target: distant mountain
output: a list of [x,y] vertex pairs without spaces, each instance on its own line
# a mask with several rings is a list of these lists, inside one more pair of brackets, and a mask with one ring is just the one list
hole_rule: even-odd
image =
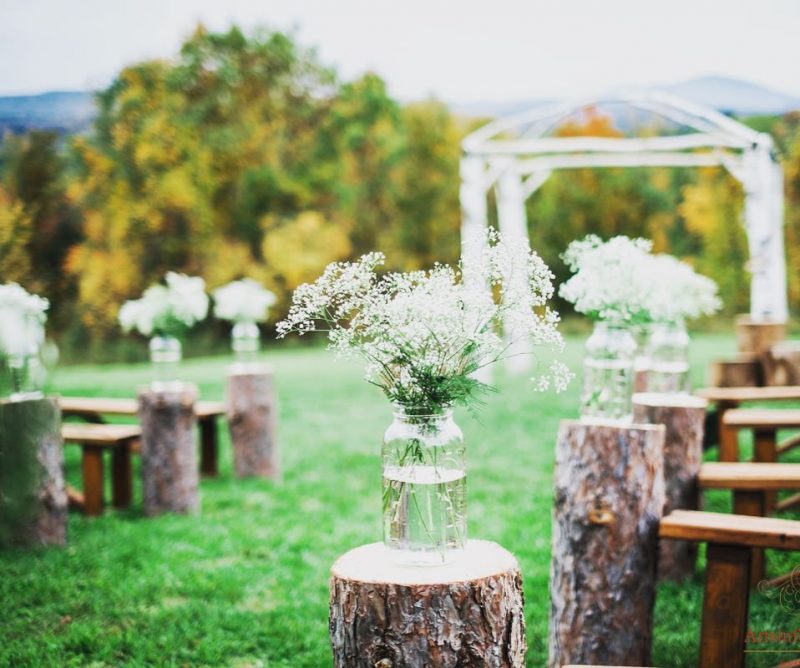
[[[93,93],[77,91],[55,91],[38,95],[5,97],[0,96],[0,137],[4,131],[21,132],[32,129],[49,129],[64,133],[82,132],[88,129],[96,114],[96,109]],[[700,104],[739,116],[781,114],[794,110],[800,110],[800,98],[782,93],[751,82],[720,76],[709,76],[663,86],[657,88]],[[552,99],[540,98],[500,102],[479,101],[451,104],[451,109],[460,115],[472,117],[495,117],[510,114],[552,102]]]
[[754,83],[722,76],[708,76],[659,88],[699,104],[739,116],[780,114],[800,109],[800,98],[782,93]]
[[96,114],[96,109],[92,92],[82,92],[54,91],[32,96],[20,96],[0,97],[0,134],[5,131],[22,132],[32,129],[47,129],[65,133],[78,132],[88,129]]
[[[727,77],[715,76],[707,76],[679,83],[647,88],[661,90],[711,108],[730,114],[739,116],[762,115],[777,115],[800,109],[800,97],[788,95],[754,83]],[[460,115],[476,117],[495,117],[511,114],[554,101],[543,97],[524,100],[497,102],[478,101],[472,102],[451,104],[451,109]]]

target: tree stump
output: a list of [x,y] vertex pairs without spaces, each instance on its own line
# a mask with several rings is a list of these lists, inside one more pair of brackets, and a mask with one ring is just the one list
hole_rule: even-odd
[[227,414],[232,444],[235,472],[238,477],[247,477],[254,476],[272,478],[280,478],[280,465],[276,423],[277,419],[277,410],[272,373],[266,369],[243,372],[231,372],[228,377],[228,391]]
[[513,555],[493,542],[470,540],[462,554],[452,564],[426,568],[395,565],[389,550],[381,543],[366,545],[350,551],[338,559],[332,568],[330,586],[330,632],[335,668],[452,668],[463,666],[479,666],[487,668],[520,668],[524,666],[526,649],[522,583],[519,567]]
[[144,512],[148,515],[154,515],[165,512],[190,513],[199,510],[195,403],[197,391],[193,386],[187,386],[180,390],[158,391],[147,389],[139,391],[139,417],[142,431],[141,444],[141,458]]
[[28,545],[65,545],[67,534],[67,496],[64,475],[63,445],[61,437],[61,414],[56,397],[29,400],[0,402],[0,543]]
[[785,341],[773,345],[762,357],[762,361],[764,373],[764,385],[771,386],[800,385],[800,342],[794,341]]
[[[707,401],[690,395],[672,394],[642,393],[633,395],[634,421],[640,423],[663,424],[666,428],[664,445],[665,515],[674,510],[697,510],[699,502],[697,479],[702,460],[702,449]],[[659,543],[658,575],[660,579],[682,581],[694,573],[697,555],[697,543],[670,540]]]
[[753,321],[749,315],[739,315],[736,319],[737,350],[741,353],[760,355],[767,352],[774,344],[784,340],[786,333],[786,322]]
[[711,363],[709,370],[709,386],[714,387],[755,387],[763,385],[763,370],[760,356],[752,353],[741,353],[734,358],[725,360],[717,360]]
[[563,664],[635,665],[650,665],[659,522],[664,507],[663,449],[665,429],[662,425],[618,425],[595,422],[562,421],[557,438],[550,591],[549,668],[560,668]]

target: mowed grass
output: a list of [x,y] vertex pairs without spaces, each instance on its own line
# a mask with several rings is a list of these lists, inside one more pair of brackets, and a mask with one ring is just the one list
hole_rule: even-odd
[[[248,666],[314,668],[331,665],[327,624],[329,567],[346,549],[380,539],[380,438],[392,416],[383,395],[362,381],[359,365],[336,361],[324,349],[269,350],[264,356],[273,365],[279,396],[280,435],[284,472],[282,483],[235,479],[231,472],[230,446],[224,423],[220,426],[222,475],[201,482],[202,511],[199,516],[143,517],[138,477],[134,507],[126,512],[109,511],[97,520],[70,513],[68,548],[31,551],[12,550],[0,553],[0,666]],[[478,422],[461,411],[457,417],[468,441],[469,535],[499,542],[519,557],[525,586],[529,666],[544,667],[547,653],[548,587],[554,445],[559,420],[577,415],[578,381],[565,394],[536,394],[523,378],[497,376],[498,394],[490,396]],[[695,578],[683,586],[663,585],[658,590],[653,661],[657,666],[693,666],[697,664],[702,588],[702,560]],[[65,395],[130,396],[150,378],[147,365],[62,367],[53,378],[53,389]],[[184,378],[197,384],[203,398],[223,399],[227,358],[191,359],[184,364]],[[796,620],[773,601],[755,593],[751,607],[751,626],[758,630],[794,629]],[[732,337],[696,337],[692,350],[695,384],[702,384],[708,360],[734,350]],[[67,474],[72,484],[80,484],[78,448],[67,448]],[[776,575],[792,568],[797,556],[774,554],[769,570]],[[582,340],[570,339],[565,359],[577,372],[582,354]],[[721,492],[708,499],[712,510],[730,510],[729,496]],[[755,655],[749,665],[775,665],[778,655]]]

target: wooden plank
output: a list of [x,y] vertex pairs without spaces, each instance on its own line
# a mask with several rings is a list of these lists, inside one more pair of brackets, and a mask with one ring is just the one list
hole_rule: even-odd
[[795,507],[800,504],[800,493],[797,493],[777,502],[775,506],[775,510],[782,511],[790,509]]
[[708,489],[769,490],[779,490],[800,489],[800,464],[777,463],[725,462],[708,462],[703,464],[698,475],[698,482],[701,488]]
[[130,442],[124,442],[112,451],[112,503],[115,508],[126,508],[130,506],[132,499],[132,463]]
[[97,424],[63,424],[61,429],[62,437],[65,442],[78,443],[100,447],[116,445],[121,441],[137,438],[141,436],[141,429],[135,425]]
[[201,459],[200,466],[201,474],[206,477],[214,477],[218,475],[218,456],[217,425],[216,420],[212,417],[207,417],[201,418],[198,416],[200,432],[201,446]]
[[755,517],[698,511],[674,511],[660,521],[659,534],[660,538],[700,541],[784,550],[800,550],[800,522],[796,521],[772,518]]
[[702,622],[699,665],[705,668],[743,668],[749,597],[750,550],[737,545],[709,543],[708,547]]
[[[763,429],[759,428],[754,431],[754,443],[753,458],[755,462],[764,463],[773,463],[777,462],[777,453],[776,449],[777,437],[776,430],[772,429]],[[764,515],[772,514],[777,497],[776,492],[773,490],[767,492],[765,496],[765,502]]]
[[727,401],[739,403],[746,402],[794,400],[800,401],[800,386],[770,386],[766,387],[729,387],[725,388],[715,387],[701,388],[695,391],[696,395],[712,402]]
[[[64,415],[89,416],[95,416],[101,414],[112,415],[137,416],[138,406],[136,399],[130,398],[77,397],[59,397],[59,404]],[[225,406],[223,402],[217,401],[198,401],[195,405],[195,412],[198,417],[222,416],[225,412]]]
[[777,447],[777,454],[780,455],[787,453],[799,446],[800,446],[800,434],[796,434],[780,442]]
[[762,428],[781,429],[800,428],[800,409],[740,408],[726,411],[722,421],[725,425],[743,428]]

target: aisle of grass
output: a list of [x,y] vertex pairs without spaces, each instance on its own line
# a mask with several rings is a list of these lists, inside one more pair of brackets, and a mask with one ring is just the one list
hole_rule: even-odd
[[[202,510],[200,517],[142,517],[138,485],[133,509],[90,520],[71,513],[69,548],[33,552],[12,551],[0,554],[0,666],[249,666],[315,668],[330,665],[327,630],[327,572],[335,557],[353,546],[380,539],[379,439],[391,416],[383,396],[361,380],[358,366],[332,360],[326,351],[299,349],[267,353],[275,370],[280,399],[280,430],[285,474],[282,483],[234,480],[231,474],[229,442],[222,428],[222,476],[201,482]],[[457,417],[468,439],[470,535],[497,541],[518,555],[524,575],[530,666],[544,666],[546,654],[551,493],[554,438],[560,418],[576,415],[578,384],[562,395],[533,393],[523,378],[498,378],[500,394],[491,397],[479,423],[462,413]],[[695,666],[700,619],[701,574],[684,587],[661,586],[658,596],[654,663],[660,666]],[[128,396],[149,377],[146,365],[60,368],[52,382],[62,394]],[[197,383],[204,398],[222,399],[226,359],[188,360],[184,378]],[[697,383],[701,382],[706,361],[733,348],[730,338],[702,337],[693,347]],[[788,628],[792,625],[775,603],[755,597],[751,619],[754,628]],[[68,478],[78,482],[78,453],[68,450]],[[581,355],[580,341],[571,340],[567,360],[576,369]],[[775,573],[791,566],[791,555],[771,562]],[[711,499],[715,510],[730,506],[723,494]]]

